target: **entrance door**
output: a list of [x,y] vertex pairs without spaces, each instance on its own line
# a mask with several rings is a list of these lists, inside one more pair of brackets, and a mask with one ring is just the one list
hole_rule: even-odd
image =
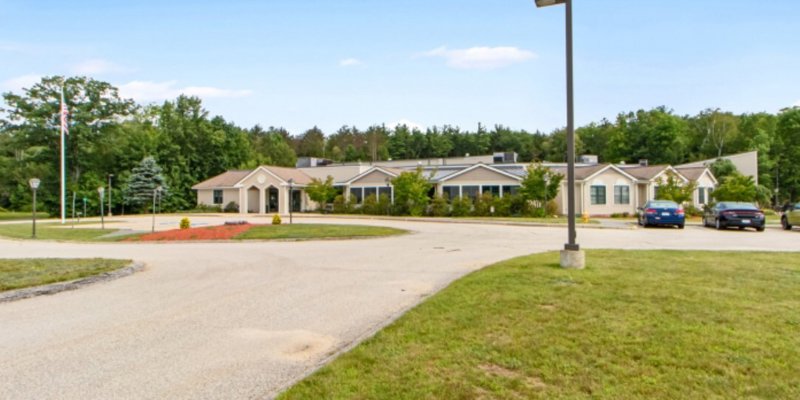
[[271,187],[267,189],[268,199],[266,206],[266,213],[271,213],[279,211],[279,191],[276,187]]
[[302,198],[302,191],[298,190],[293,190],[291,194],[291,207],[293,212],[300,212],[301,210]]

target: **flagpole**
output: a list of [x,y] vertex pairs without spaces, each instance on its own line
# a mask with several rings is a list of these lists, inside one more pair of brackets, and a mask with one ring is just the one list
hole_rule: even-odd
[[65,141],[66,117],[64,114],[66,111],[66,105],[64,99],[64,87],[62,83],[61,92],[61,102],[60,119],[61,123],[60,140],[60,152],[61,157],[60,162],[61,181],[60,190],[61,220],[62,226],[66,221],[66,179],[65,156]]

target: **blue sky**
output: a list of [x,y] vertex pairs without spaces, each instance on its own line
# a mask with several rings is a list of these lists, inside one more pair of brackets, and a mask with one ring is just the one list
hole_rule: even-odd
[[[394,0],[139,1],[135,2],[0,0],[0,91],[18,91],[47,74],[86,75],[113,83],[141,103],[159,102],[185,92],[202,97],[208,110],[240,125],[284,126],[295,134],[316,125],[329,134],[345,124],[365,128],[372,124],[408,121],[423,126],[450,124],[473,130],[479,122],[490,126],[497,123],[520,129],[549,131],[564,125],[564,7],[535,8],[532,0]],[[741,112],[775,111],[800,102],[799,1],[690,0],[652,1],[632,0],[575,0],[576,120],[580,124],[616,116],[617,112],[666,105],[680,114],[692,114],[709,107]]]

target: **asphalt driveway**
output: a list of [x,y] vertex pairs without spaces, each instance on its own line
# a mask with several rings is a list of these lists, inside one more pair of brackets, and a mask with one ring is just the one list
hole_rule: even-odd
[[[328,222],[384,225],[411,230],[412,234],[381,239],[296,242],[195,243],[159,244],[125,243],[83,244],[0,240],[0,257],[101,257],[134,259],[148,264],[144,271],[119,280],[53,295],[0,304],[0,397],[7,399],[202,399],[267,398],[299,379],[339,351],[357,343],[430,294],[471,271],[500,260],[535,252],[559,249],[563,244],[567,229],[500,225],[330,219],[318,220],[303,218],[295,222]],[[769,228],[763,233],[715,230],[687,226],[686,230],[668,229],[579,229],[579,242],[586,248],[751,250],[800,251],[800,233]],[[134,230],[151,222],[144,218],[118,223]],[[195,224],[220,224],[220,217],[194,217]]]

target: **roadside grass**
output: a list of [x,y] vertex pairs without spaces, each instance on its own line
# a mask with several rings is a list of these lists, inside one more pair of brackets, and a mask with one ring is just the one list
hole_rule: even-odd
[[4,291],[48,284],[58,282],[74,280],[122,268],[131,262],[130,260],[115,260],[94,258],[96,259],[0,259],[0,291]]
[[[72,229],[70,225],[62,225],[55,223],[37,223],[37,239],[46,240],[81,241],[116,241],[124,239],[126,236],[115,237],[111,238],[100,238],[103,236],[115,232],[117,229],[104,229],[78,228]],[[32,233],[32,223],[20,223],[18,224],[6,224],[0,225],[0,236],[19,239],[31,239]]]
[[409,312],[388,327],[282,394],[279,399],[407,399],[430,398],[455,399],[524,398],[615,399],[800,398],[800,264],[795,253],[726,253],[677,251],[607,251],[587,251],[588,269],[579,272],[558,268],[558,253],[532,255],[501,262],[463,278]]
[[[13,221],[32,220],[32,212],[20,212],[4,211],[0,211],[0,221]],[[50,217],[48,213],[41,212],[37,212],[37,219],[46,219]]]
[[358,238],[388,236],[403,234],[408,232],[404,230],[386,227],[357,225],[313,224],[284,224],[280,225],[255,225],[247,231],[233,238],[235,239],[246,240],[268,240],[291,239],[303,240],[341,238]]

